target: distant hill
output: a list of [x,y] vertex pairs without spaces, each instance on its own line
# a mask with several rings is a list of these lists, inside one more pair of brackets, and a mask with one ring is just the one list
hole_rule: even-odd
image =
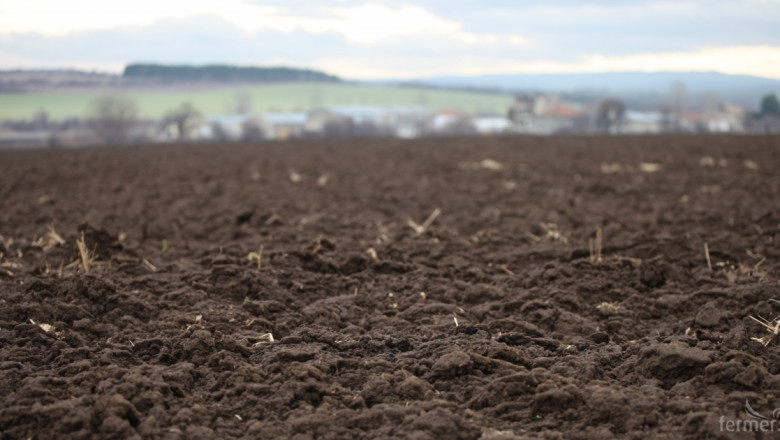
[[470,76],[445,76],[425,78],[414,80],[382,81],[386,84],[401,84],[453,89],[470,89],[528,93],[549,92],[561,93],[569,99],[588,101],[594,101],[610,95],[625,100],[633,107],[643,109],[653,109],[668,101],[678,85],[683,85],[686,98],[690,107],[701,106],[706,94],[715,94],[721,101],[743,106],[748,109],[756,109],[762,97],[769,93],[780,93],[780,80],[744,75],[731,75],[713,72],[662,72],[652,73],[630,72],[611,72],[606,73],[572,74],[513,74]]
[[66,88],[83,88],[112,86],[121,83],[121,78],[114,74],[99,73],[64,69],[36,70],[29,70],[16,69],[12,70],[0,70],[0,93],[17,93]]
[[606,73],[572,74],[514,74],[471,76],[445,76],[419,79],[411,82],[439,87],[478,88],[489,88],[505,90],[546,91],[572,92],[577,91],[610,91],[614,92],[649,91],[667,91],[673,84],[683,83],[688,91],[699,92],[709,91],[720,92],[728,92],[742,90],[759,90],[767,92],[780,90],[780,80],[744,75],[731,75],[713,72],[662,72],[652,73],[630,72],[612,72]]
[[321,72],[313,70],[284,67],[243,67],[231,65],[206,65],[202,66],[182,65],[138,64],[128,64],[123,73],[123,77],[129,79],[146,79],[170,81],[198,81],[221,82],[337,82],[342,81],[338,77]]

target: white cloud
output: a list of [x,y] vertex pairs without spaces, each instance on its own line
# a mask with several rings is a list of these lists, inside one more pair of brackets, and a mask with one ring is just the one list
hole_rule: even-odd
[[355,42],[370,43],[399,36],[423,33],[432,33],[449,35],[469,43],[495,39],[494,35],[481,35],[464,32],[461,23],[441,18],[419,6],[404,4],[394,7],[384,5],[380,3],[366,3],[350,6],[310,7],[303,13],[283,7],[254,5],[240,0],[222,0],[217,3],[207,0],[134,0],[129,3],[106,2],[101,0],[73,0],[66,2],[47,0],[19,0],[0,6],[0,34],[31,32],[47,35],[63,35],[84,30],[104,29],[123,26],[145,26],[162,19],[189,17],[208,14],[216,16],[246,31],[274,30],[289,33],[297,29],[315,33],[336,32]]
[[587,73],[610,72],[716,71],[722,73],[752,75],[780,79],[780,47],[764,46],[734,46],[709,48],[689,52],[649,53],[626,56],[609,56],[598,54],[583,56],[581,60],[573,62],[563,62],[551,60],[521,60],[468,56],[443,59],[409,58],[375,58],[369,59],[339,58],[328,58],[317,61],[320,67],[328,66],[331,71],[357,78],[416,78],[441,75],[472,75],[526,73]]
[[519,35],[510,35],[508,38],[510,43],[516,46],[529,46],[531,43],[530,39],[526,37]]
[[33,70],[38,69],[71,69],[109,73],[121,73],[124,69],[126,63],[117,61],[100,61],[85,59],[73,59],[63,62],[62,60],[31,58],[8,52],[0,51],[0,69],[29,69]]
[[[398,37],[411,35],[432,34],[451,37],[468,44],[473,44],[498,41],[499,36],[491,34],[478,34],[465,32],[461,23],[438,17],[422,7],[409,4],[404,4],[394,7],[376,3],[366,3],[347,7],[324,7],[314,8],[313,14],[305,15],[296,15],[288,10],[243,10],[239,8],[235,10],[221,9],[215,14],[247,31],[273,30],[288,33],[297,30],[302,30],[313,33],[322,33],[331,32],[340,34],[351,41],[364,44],[371,44]],[[515,44],[523,38],[515,36]]]
[[[376,4],[366,4],[352,8],[336,8],[333,12],[336,17],[335,19],[326,19],[317,24],[321,26],[320,31],[333,31],[342,33],[352,40],[364,43],[371,43],[383,39],[422,32],[450,34],[456,34],[462,32],[460,23],[439,18],[419,6],[404,5],[396,9]],[[316,29],[306,29],[313,31],[319,31]]]
[[222,0],[218,3],[207,0],[134,0],[130,2],[108,2],[100,0],[70,0],[66,1],[48,0],[11,0],[0,4],[0,32],[5,34],[25,32],[32,32],[47,35],[62,35],[83,30],[112,28],[120,26],[139,25],[148,25],[163,18],[184,17],[212,13],[235,18],[250,15],[279,13],[282,9],[277,7],[257,6],[248,5],[240,0]]
[[616,57],[612,57],[601,55],[594,55],[588,58],[582,65],[583,69],[591,72],[627,70],[629,67],[636,71],[643,71],[647,72],[664,70],[677,71],[699,71],[706,70],[717,71],[722,73],[755,75],[780,79],[780,47],[766,46],[731,46],[707,48],[690,52],[653,53]]
[[263,65],[274,63],[321,68],[349,78],[413,77],[458,74],[590,72],[611,71],[714,71],[780,78],[780,39],[774,31],[780,9],[760,6],[771,0],[726,0],[704,4],[701,0],[623,2],[602,0],[538,2],[495,1],[483,6],[463,0],[427,0],[413,4],[400,0],[331,0],[315,4],[309,0],[268,1],[224,0],[139,0],[120,4],[93,0],[0,0],[0,68],[71,67],[115,70],[124,63],[138,61],[190,63],[218,62]]

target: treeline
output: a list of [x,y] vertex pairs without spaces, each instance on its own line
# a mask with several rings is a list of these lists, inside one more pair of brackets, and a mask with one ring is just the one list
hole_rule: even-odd
[[227,82],[337,82],[342,80],[338,77],[314,70],[281,67],[243,67],[228,65],[211,65],[201,66],[146,64],[131,64],[126,66],[123,74],[124,78],[143,79],[151,79],[177,81],[204,81]]

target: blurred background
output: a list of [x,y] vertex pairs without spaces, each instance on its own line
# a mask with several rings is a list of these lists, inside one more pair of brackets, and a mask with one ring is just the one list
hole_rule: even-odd
[[780,133],[780,32],[780,0],[710,1],[505,1],[432,0],[409,2],[357,0],[306,1],[198,0],[139,0],[125,4],[92,1],[2,0],[0,4],[0,147],[115,145],[142,143],[281,140],[306,137],[384,137],[534,135],[597,133],[624,134],[682,133]]

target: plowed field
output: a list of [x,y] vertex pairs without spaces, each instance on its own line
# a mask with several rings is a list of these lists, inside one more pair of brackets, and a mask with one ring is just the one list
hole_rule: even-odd
[[668,137],[664,136],[320,141],[247,145],[180,146],[0,152],[0,439],[133,439],[290,438],[300,439],[775,438],[780,421],[780,339],[753,317],[778,330],[780,285],[780,137]]

